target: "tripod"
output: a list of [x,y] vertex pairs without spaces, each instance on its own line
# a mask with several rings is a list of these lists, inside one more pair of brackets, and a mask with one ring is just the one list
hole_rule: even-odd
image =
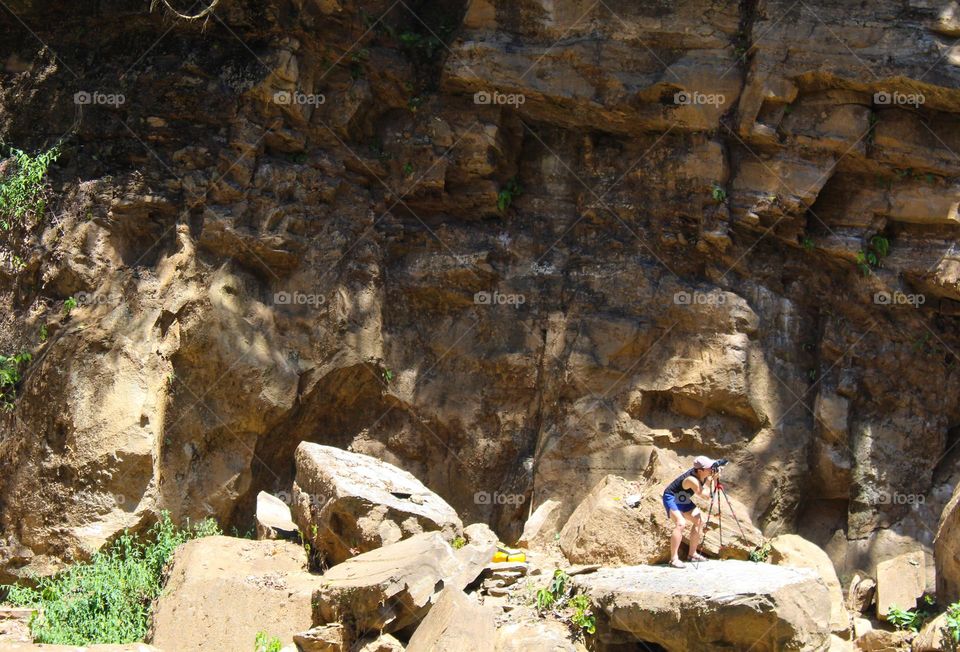
[[722,550],[723,544],[723,535],[721,502],[717,496],[722,496],[728,505],[728,509],[737,524],[742,537],[746,539],[742,526],[733,508],[724,486],[720,481],[721,468],[717,468],[714,472],[716,479],[716,485],[711,495],[711,500],[708,512],[708,517],[703,532],[704,539],[713,514],[714,502],[717,508],[716,512],[719,528],[719,549]]

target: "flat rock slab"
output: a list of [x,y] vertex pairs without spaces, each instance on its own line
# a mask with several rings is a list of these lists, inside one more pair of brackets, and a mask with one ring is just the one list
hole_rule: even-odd
[[311,601],[314,590],[320,586],[321,577],[307,573],[307,557],[302,547],[286,541],[257,541],[219,536],[188,541],[175,552],[167,585],[154,607],[150,643],[170,652],[241,650],[252,650],[257,631],[263,630],[287,643],[291,643],[295,634],[309,629],[313,623]]
[[598,627],[605,638],[657,644],[669,650],[713,650],[750,649],[756,652],[779,650],[814,650],[829,645],[830,596],[819,575],[814,570],[732,560],[688,564],[683,570],[665,566],[631,566],[608,568],[572,578],[574,585],[587,594],[601,615]]
[[430,531],[441,531],[448,542],[461,533],[464,526],[453,508],[408,472],[371,456],[303,441],[296,450],[296,478],[293,489],[292,517],[315,550],[323,554],[331,564],[337,564],[355,555],[397,542],[412,535]]
[[916,608],[917,599],[923,595],[925,587],[925,564],[923,551],[919,549],[913,552],[907,553],[885,561],[878,564],[876,572],[877,580],[876,597],[878,618],[886,619],[891,609],[895,607],[905,610],[910,610]]
[[321,583],[313,598],[315,623],[345,622],[351,624],[353,636],[369,632],[393,632],[418,622],[426,615],[440,591],[461,573],[462,564],[439,533],[431,532],[414,536],[397,543],[355,557],[333,567],[322,576]]

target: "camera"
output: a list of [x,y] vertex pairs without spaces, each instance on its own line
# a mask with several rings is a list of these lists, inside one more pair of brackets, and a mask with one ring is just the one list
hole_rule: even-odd
[[729,462],[729,460],[725,458],[722,458],[715,461],[711,467],[714,472],[719,471],[721,467],[726,466]]

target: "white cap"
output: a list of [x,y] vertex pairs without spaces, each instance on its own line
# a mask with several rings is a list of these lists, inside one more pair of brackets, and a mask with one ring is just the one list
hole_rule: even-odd
[[696,457],[693,462],[694,468],[703,469],[707,469],[712,468],[716,461],[706,456],[701,455]]

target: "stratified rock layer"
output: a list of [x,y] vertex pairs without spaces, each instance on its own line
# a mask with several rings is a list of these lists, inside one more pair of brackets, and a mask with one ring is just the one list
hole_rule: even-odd
[[0,141],[35,152],[59,141],[63,153],[52,169],[49,214],[0,235],[0,355],[32,351],[14,408],[0,426],[0,582],[55,572],[64,561],[87,557],[126,528],[143,529],[165,508],[177,522],[213,515],[226,527],[251,528],[257,493],[290,490],[295,448],[304,440],[369,454],[412,473],[471,522],[487,522],[508,543],[516,542],[531,506],[559,500],[559,522],[609,473],[632,480],[654,454],[685,461],[700,453],[730,458],[729,484],[766,536],[795,531],[827,550],[842,576],[919,545],[929,552],[940,513],[958,483],[956,443],[960,392],[960,252],[960,77],[950,3],[827,0],[724,3],[551,0],[338,1],[236,0],[220,3],[208,21],[179,21],[139,0],[13,0],[0,17]]

